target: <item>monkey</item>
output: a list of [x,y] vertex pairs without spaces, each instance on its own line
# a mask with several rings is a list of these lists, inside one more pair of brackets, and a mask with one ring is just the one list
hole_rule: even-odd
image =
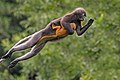
[[9,58],[11,58],[12,54],[17,51],[20,51],[30,48],[32,49],[27,53],[22,56],[19,57],[15,59],[9,64],[8,68],[13,68],[17,63],[21,61],[26,60],[34,56],[40,52],[42,48],[46,45],[47,42],[59,40],[69,35],[72,35],[76,30],[77,35],[80,36],[84,33],[85,33],[88,28],[93,24],[94,20],[95,19],[89,19],[89,20],[85,26],[82,26],[82,20],[83,22],[86,16],[86,12],[85,9],[81,8],[76,8],[76,9],[69,13],[65,15],[64,16],[51,21],[52,22],[49,22],[47,26],[41,30],[34,33],[26,37],[19,41],[5,54],[1,57],[0,62],[1,62],[6,59]]

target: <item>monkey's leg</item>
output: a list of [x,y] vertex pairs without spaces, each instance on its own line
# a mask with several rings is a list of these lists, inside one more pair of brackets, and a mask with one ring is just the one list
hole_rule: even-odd
[[[21,40],[13,46],[14,47],[23,43],[27,41],[31,38],[31,34],[30,36],[26,37],[25,38]],[[13,52],[13,49],[11,48],[6,54],[1,57],[5,59],[6,58],[10,58]]]
[[38,42],[46,41],[57,37],[56,33],[55,35],[53,35],[43,36]]
[[79,30],[77,29],[76,31],[78,35],[79,36],[83,34],[84,32],[85,34],[85,32],[92,24],[94,20],[95,19],[90,19],[87,24],[83,27],[82,26],[81,30]]
[[35,45],[31,50],[31,51],[20,57],[19,57],[12,61],[8,67],[11,68],[13,67],[20,61],[26,60],[34,56],[45,46],[46,42],[44,43]]
[[38,43],[36,42],[41,38],[42,34],[42,32],[37,32],[32,35],[26,38],[25,38],[14,45],[7,53],[3,56],[2,57],[0,61],[1,61],[6,58],[9,58],[12,54],[13,52],[23,50],[29,48],[30,48],[36,44],[34,43]]
[[24,38],[15,44],[14,46],[16,46],[29,40],[30,39],[32,35],[29,36]]
[[37,32],[33,34],[29,40],[21,44],[14,46],[13,47],[13,52],[18,51],[25,50],[25,49],[33,47],[38,41],[42,36],[42,32]]

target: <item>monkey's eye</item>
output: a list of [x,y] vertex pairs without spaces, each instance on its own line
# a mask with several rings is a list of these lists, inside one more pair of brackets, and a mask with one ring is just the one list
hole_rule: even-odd
[[86,14],[85,13],[81,14],[85,17],[86,17]]

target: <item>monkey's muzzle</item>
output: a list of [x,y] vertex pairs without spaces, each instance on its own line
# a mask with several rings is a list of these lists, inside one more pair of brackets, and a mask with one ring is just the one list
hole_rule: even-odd
[[79,18],[80,21],[84,21],[84,18]]

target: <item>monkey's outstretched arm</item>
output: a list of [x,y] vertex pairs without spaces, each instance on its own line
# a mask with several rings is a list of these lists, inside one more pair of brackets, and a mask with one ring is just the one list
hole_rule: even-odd
[[87,24],[83,27],[82,27],[80,22],[78,25],[76,31],[78,35],[79,36],[80,36],[84,33],[85,33],[86,30],[91,26],[94,21],[94,19],[90,19]]
[[26,60],[34,56],[45,46],[46,42],[41,44],[36,44],[31,50],[31,51],[20,57],[19,57],[12,61],[8,67],[11,68],[13,67],[20,61]]

